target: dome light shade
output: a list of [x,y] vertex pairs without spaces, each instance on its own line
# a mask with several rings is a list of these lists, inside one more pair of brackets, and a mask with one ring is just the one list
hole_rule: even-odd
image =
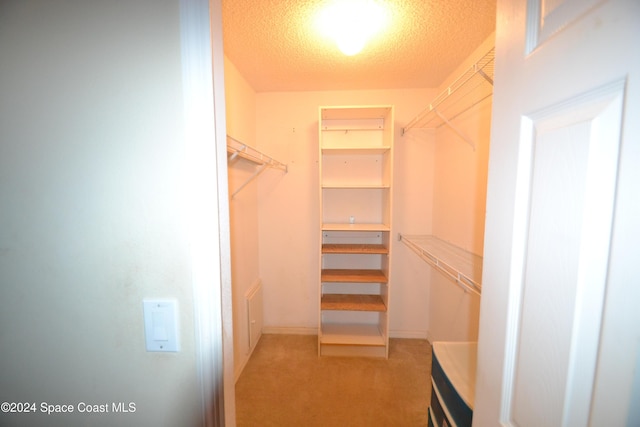
[[348,56],[352,56],[361,52],[366,44],[367,40],[363,37],[359,37],[357,34],[353,36],[343,36],[342,38],[336,39],[336,43],[341,52]]
[[317,14],[316,27],[320,33],[334,40],[340,50],[346,55],[351,56],[359,53],[370,39],[387,25],[388,13],[379,1],[373,0],[332,0]]

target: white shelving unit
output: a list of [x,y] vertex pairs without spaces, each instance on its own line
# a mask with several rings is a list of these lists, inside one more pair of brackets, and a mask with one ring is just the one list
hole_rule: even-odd
[[430,235],[409,235],[399,234],[400,240],[417,254],[430,265],[447,276],[466,291],[480,295],[482,286],[481,284],[483,259],[479,256],[438,238]]
[[351,355],[388,357],[388,312],[390,291],[389,274],[391,251],[391,218],[393,147],[393,106],[342,106],[338,107],[319,107],[319,180],[321,249],[320,253],[318,354],[323,355]]
[[247,160],[258,165],[257,169],[252,176],[251,176],[231,194],[231,198],[239,192],[254,179],[258,177],[263,172],[268,168],[283,170],[286,174],[288,170],[287,165],[244,143],[227,135],[227,144],[228,162],[230,163],[239,158]]
[[413,129],[435,129],[447,124],[459,136],[475,149],[475,142],[457,128],[452,121],[460,115],[491,96],[493,91],[495,48],[492,48],[457,78],[443,91],[422,111],[409,122],[405,126],[402,131],[403,135]]

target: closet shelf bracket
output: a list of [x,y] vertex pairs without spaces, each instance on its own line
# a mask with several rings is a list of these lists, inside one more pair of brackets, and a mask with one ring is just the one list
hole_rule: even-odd
[[487,75],[483,69],[478,69],[477,72],[480,75],[492,86],[494,85],[494,80],[488,75]]
[[472,65],[435,98],[427,107],[410,121],[402,130],[403,136],[412,129],[435,129],[445,125],[449,126],[452,130],[475,149],[475,144],[452,124],[452,120],[491,96],[493,91],[493,83],[495,52],[495,47],[491,49]]
[[449,120],[441,113],[436,109],[434,109],[434,113],[445,123],[449,126],[449,128],[453,131],[461,138],[470,145],[473,148],[474,152],[476,148],[474,141],[473,141],[465,134],[460,130]]
[[227,144],[228,162],[230,163],[241,157],[259,166],[254,173],[241,185],[232,193],[231,197],[233,197],[252,181],[268,168],[271,168],[281,170],[287,173],[288,169],[287,165],[244,143],[228,135],[227,136]]
[[268,165],[264,164],[258,167],[258,168],[250,178],[249,178],[233,192],[231,196],[232,198],[238,193],[247,185],[253,180],[259,176],[260,174],[266,170],[267,166]]

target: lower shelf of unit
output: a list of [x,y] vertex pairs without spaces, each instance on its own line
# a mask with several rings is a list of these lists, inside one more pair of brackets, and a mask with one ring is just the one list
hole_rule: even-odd
[[321,298],[321,310],[355,311],[386,312],[386,306],[381,296],[379,295],[344,294],[324,294]]
[[322,245],[321,253],[326,254],[389,254],[389,248],[382,244],[332,244],[326,243]]
[[386,338],[377,325],[353,324],[322,324],[319,340],[320,344],[337,345],[351,345],[374,346],[386,346]]
[[321,282],[337,282],[360,283],[388,283],[388,278],[382,270],[364,269],[322,269],[321,274]]

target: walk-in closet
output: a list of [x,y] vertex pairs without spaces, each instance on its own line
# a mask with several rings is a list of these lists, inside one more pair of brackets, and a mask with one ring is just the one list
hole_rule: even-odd
[[[494,1],[371,1],[390,10],[386,30],[371,38],[358,54],[340,52],[343,46],[319,35],[314,17],[322,5],[336,2],[269,2],[250,10],[239,0],[223,2],[225,53],[224,60],[232,271],[234,371],[238,391],[239,423],[249,425],[245,412],[270,410],[250,394],[273,371],[285,376],[303,359],[309,363],[298,376],[310,381],[282,381],[298,399],[310,393],[349,393],[350,387],[336,378],[333,390],[314,385],[311,372],[346,359],[351,373],[366,365],[370,375],[386,376],[383,366],[393,366],[407,342],[425,344],[413,365],[422,371],[410,374],[426,393],[405,397],[409,415],[403,425],[470,426],[473,421],[478,361],[492,353],[479,345],[482,300],[485,296],[485,250],[488,241],[495,254],[501,247],[487,235],[489,166],[496,83],[510,75],[496,75],[496,5]],[[324,401],[314,398],[297,403],[311,416],[334,422],[349,412],[336,401],[335,414],[312,412]],[[341,2],[355,5],[348,25],[358,26],[361,20],[375,21],[376,16],[359,15],[366,1]],[[348,381],[362,383],[374,402],[382,386],[368,383],[365,377]],[[557,5],[535,12],[557,17],[571,8]],[[380,410],[380,425],[399,415]],[[362,425],[377,425],[365,415],[375,409],[360,412]],[[270,356],[255,349],[279,344]],[[525,327],[535,317],[526,315],[520,320]],[[555,20],[539,25],[549,31]],[[530,177],[518,174],[518,186]],[[273,401],[273,412],[286,411]],[[540,30],[539,41],[551,36]],[[540,52],[529,46],[531,58]],[[544,129],[556,126],[550,120]],[[337,17],[332,26],[342,25]]]
[[[392,77],[363,85],[343,81],[359,73],[350,71],[324,90],[278,89],[261,76],[253,86],[243,53],[230,51],[225,60],[234,327],[235,376],[238,380],[263,334],[316,336],[316,357],[379,358],[393,364],[393,339],[426,341],[425,359],[431,342],[477,342],[481,285],[484,219],[494,66],[494,5],[488,2],[472,6],[477,18],[466,18],[469,26],[464,32],[474,45],[456,46],[466,54],[455,56],[455,64],[445,58],[433,58],[444,72],[429,86],[394,84]],[[348,57],[327,44],[333,62],[358,60],[358,55]],[[430,366],[424,370],[424,388],[430,388]],[[430,403],[425,397],[422,409],[426,423]],[[229,49],[234,49],[237,37],[230,33]],[[238,5],[230,4],[225,13],[232,15]],[[453,17],[444,19],[439,25],[453,25]],[[267,10],[263,19],[269,19],[277,11]],[[230,20],[239,25],[243,19],[231,15]],[[418,8],[425,13],[436,13],[423,5]],[[233,32],[235,27],[228,23],[224,31]],[[318,49],[304,44],[300,49]],[[370,77],[362,67],[363,79]]]

